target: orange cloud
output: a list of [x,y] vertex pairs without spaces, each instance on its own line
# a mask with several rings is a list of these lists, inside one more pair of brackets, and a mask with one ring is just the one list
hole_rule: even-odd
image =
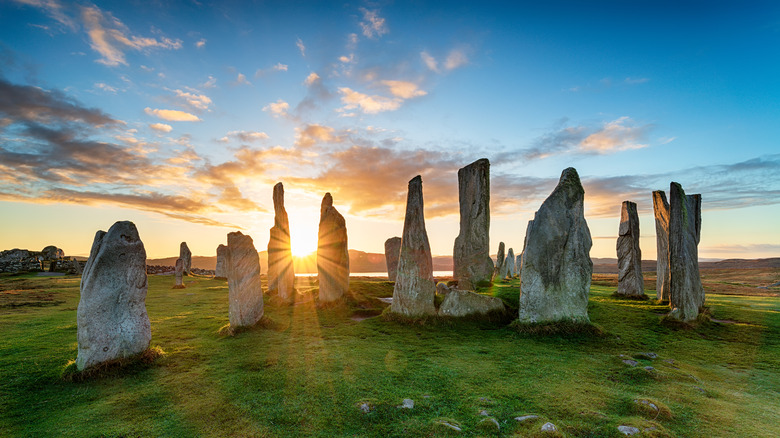
[[200,118],[193,114],[182,111],[176,110],[154,109],[148,107],[144,110],[147,115],[153,116],[169,121],[200,121]]

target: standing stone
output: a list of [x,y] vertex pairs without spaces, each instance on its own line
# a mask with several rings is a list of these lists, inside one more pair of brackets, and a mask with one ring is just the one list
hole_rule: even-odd
[[515,276],[519,277],[520,275],[520,269],[522,265],[522,253],[518,255],[517,255],[515,259]]
[[422,180],[419,175],[409,181],[405,219],[397,273],[391,307],[392,312],[414,317],[424,315],[436,315],[434,300],[436,286],[433,277],[433,263],[427,233],[425,228],[422,186]]
[[274,225],[270,230],[270,237],[268,245],[268,290],[277,292],[282,301],[289,302],[294,301],[294,274],[290,240],[290,233],[288,216],[284,206],[284,185],[280,182],[273,187],[273,198],[275,215],[274,220]]
[[523,257],[519,319],[523,323],[549,322],[564,320],[576,322],[589,323],[587,307],[593,265],[589,253],[592,243],[590,232],[585,218],[583,205],[584,191],[575,168],[568,168],[563,171],[557,186],[535,214],[533,222],[529,225]]
[[458,282],[458,288],[462,290],[473,290],[478,283],[491,281],[494,269],[494,265],[489,253],[490,201],[490,183],[489,172],[490,164],[488,160],[484,158],[474,162],[458,171],[460,215],[460,231],[455,240],[453,255],[453,279]]
[[128,221],[118,221],[107,231],[97,231],[81,280],[80,297],[77,313],[78,354],[76,361],[77,370],[81,370],[100,363],[141,353],[149,347],[151,336],[151,328],[145,305],[145,300],[147,293],[146,252],[135,225]]
[[81,275],[82,273],[82,269],[81,265],[78,260],[74,257],[72,258],[71,259],[71,265],[70,272],[76,275]]
[[386,240],[384,245],[385,249],[385,254],[388,277],[389,280],[394,282],[396,281],[398,262],[402,240],[402,237],[393,237]]
[[331,302],[339,299],[347,292],[349,285],[349,260],[347,231],[344,218],[333,205],[333,200],[330,193],[326,193],[322,201],[318,237],[317,264],[319,288],[319,302]]
[[656,231],[657,253],[657,278],[656,287],[657,299],[660,301],[669,301],[669,283],[670,279],[669,258],[669,205],[664,191],[652,191]]
[[220,244],[217,248],[216,252],[216,256],[215,279],[219,279],[224,280],[227,278],[226,261],[227,250],[228,250],[227,246]]
[[618,261],[618,284],[617,293],[624,296],[645,298],[642,272],[641,265],[641,252],[639,242],[640,233],[639,226],[639,221],[636,203],[628,201],[623,201],[621,211],[621,221],[619,227],[619,234],[616,245]]
[[192,254],[185,241],[180,244],[180,258],[183,263],[183,269],[184,275],[190,275],[191,273]]
[[501,279],[501,271],[503,267],[505,260],[505,246],[504,242],[500,242],[497,254],[497,258],[494,271],[494,279]]
[[687,322],[695,320],[703,308],[705,296],[700,277],[698,262],[698,244],[700,239],[701,219],[701,194],[686,196],[680,184],[672,181],[670,189],[669,230],[669,259],[670,273],[669,294],[671,310],[669,317],[676,320]]
[[232,328],[244,326],[252,326],[262,318],[264,312],[261,282],[261,271],[258,253],[254,247],[252,238],[239,232],[230,232],[227,237],[226,267],[229,291],[229,321]]
[[502,266],[501,279],[511,278],[514,276],[515,266],[514,267],[515,260],[515,256],[512,248],[509,248],[507,255]]
[[183,260],[180,258],[176,260],[175,267],[175,282],[174,289],[182,289],[186,287],[183,284],[183,273],[184,267]]
[[525,235],[523,243],[523,248],[518,258],[517,270],[519,275],[522,277],[522,270],[525,251],[527,245],[529,233],[534,220],[529,220],[527,226]]

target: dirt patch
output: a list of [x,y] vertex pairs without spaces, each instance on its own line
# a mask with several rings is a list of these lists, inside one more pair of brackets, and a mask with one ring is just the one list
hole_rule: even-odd
[[66,302],[58,299],[58,294],[53,292],[40,290],[22,289],[16,290],[6,290],[0,291],[0,308],[10,308],[28,306],[34,307],[55,306]]

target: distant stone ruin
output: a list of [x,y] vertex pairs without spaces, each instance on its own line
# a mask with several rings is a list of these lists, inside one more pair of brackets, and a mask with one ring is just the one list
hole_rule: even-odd
[[455,241],[453,253],[453,278],[458,284],[458,288],[462,290],[473,290],[478,283],[491,281],[494,270],[494,265],[489,253],[490,201],[490,164],[488,160],[483,158],[474,162],[458,171],[460,218],[460,231]]
[[330,193],[326,193],[322,200],[318,236],[317,263],[320,302],[330,302],[338,300],[347,292],[349,285],[349,261],[347,231],[344,218],[333,205],[333,200]]
[[276,292],[281,300],[285,302],[292,302],[294,298],[294,274],[290,238],[289,220],[284,204],[284,185],[280,182],[273,187],[274,219],[274,225],[270,230],[270,238],[268,244],[268,292]]
[[81,370],[100,363],[141,353],[149,347],[151,336],[151,328],[145,305],[147,291],[146,252],[135,225],[127,220],[114,223],[108,231],[97,231],[81,280],[80,299],[77,312],[78,354],[76,361],[77,370]]
[[386,240],[384,245],[385,251],[385,256],[388,278],[390,281],[395,282],[397,274],[398,262],[402,240],[402,237],[393,237]]
[[574,168],[568,168],[563,171],[557,186],[535,214],[533,222],[529,224],[521,271],[521,294],[519,304],[519,321],[525,323],[537,323],[563,321],[589,323],[587,308],[593,266],[589,253],[592,243],[590,232],[585,218],[583,205],[584,193],[578,174]]
[[413,317],[425,315],[433,315],[437,313],[434,304],[436,286],[433,278],[432,259],[424,218],[422,183],[422,177],[418,175],[409,182],[406,210],[397,274],[391,307],[391,312]]
[[616,246],[618,261],[618,281],[617,294],[635,298],[645,298],[644,288],[641,264],[641,251],[639,243],[640,234],[639,221],[636,202],[624,201],[621,208],[621,218]]
[[239,232],[230,232],[227,237],[226,269],[228,282],[229,320],[231,328],[251,326],[257,323],[262,317],[264,313],[263,293],[261,283],[261,271],[258,254],[253,244],[252,238]]

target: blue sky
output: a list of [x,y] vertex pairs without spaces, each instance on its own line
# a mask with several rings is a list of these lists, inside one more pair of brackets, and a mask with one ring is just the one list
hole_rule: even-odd
[[[426,214],[433,253],[450,255],[457,230],[457,169],[483,156],[491,159],[491,246],[521,247],[526,224],[567,166],[577,167],[586,189],[586,214],[594,239],[594,257],[613,257],[622,200],[638,202],[645,257],[656,255],[650,190],[667,189],[672,180],[703,197],[702,257],[768,257],[780,254],[780,231],[776,225],[780,202],[780,84],[780,6],[773,2],[446,2],[220,2],[68,2],[56,0],[19,0],[0,3],[0,219],[2,248],[59,245],[71,254],[87,254],[95,231],[125,218],[136,221],[150,256],[173,256],[184,239],[197,255],[212,255],[228,231],[240,228],[252,235],[258,248],[265,248],[272,219],[271,193],[274,182],[284,181],[294,243],[302,251],[314,249],[320,198],[328,190],[347,219],[351,248],[381,253],[385,238],[401,234],[407,180],[422,174]],[[58,226],[46,226],[45,218],[57,217]]]

